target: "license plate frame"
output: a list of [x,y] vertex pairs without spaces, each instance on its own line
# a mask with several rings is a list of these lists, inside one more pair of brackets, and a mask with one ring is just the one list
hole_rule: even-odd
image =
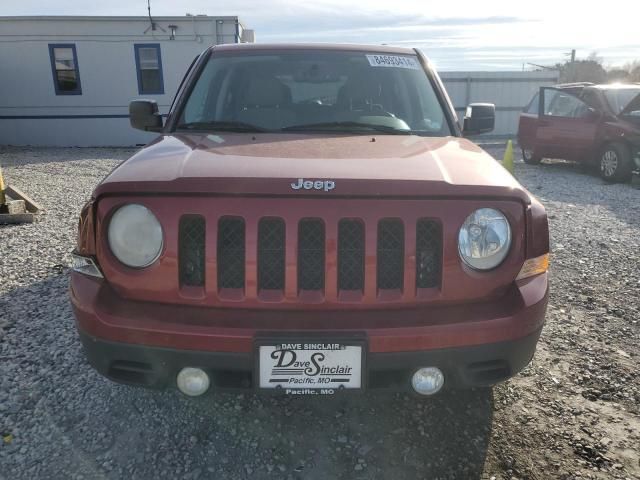
[[[366,390],[367,368],[366,360],[368,349],[368,345],[365,338],[361,336],[353,337],[336,337],[326,336],[318,337],[305,335],[279,336],[266,335],[257,337],[254,343],[254,366],[253,379],[254,391],[262,393],[301,395],[329,395],[337,393],[347,393],[354,394],[361,393]],[[337,344],[349,347],[360,347],[360,386],[356,388],[347,388],[342,385],[338,387],[315,386],[285,387],[279,385],[274,388],[268,388],[261,386],[261,378],[260,347],[268,347],[279,346],[285,344]],[[314,349],[308,351],[318,351],[323,349]]]

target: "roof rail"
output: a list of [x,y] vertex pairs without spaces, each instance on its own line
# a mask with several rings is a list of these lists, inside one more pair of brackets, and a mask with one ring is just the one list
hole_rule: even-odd
[[569,83],[559,84],[555,86],[558,88],[562,88],[581,87],[591,86],[595,85],[595,83],[589,82],[572,82],[574,83]]

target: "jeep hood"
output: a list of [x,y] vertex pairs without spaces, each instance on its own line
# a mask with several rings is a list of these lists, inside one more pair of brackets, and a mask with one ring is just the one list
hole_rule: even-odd
[[[93,195],[150,193],[168,195],[183,194],[293,196],[428,197],[471,197],[476,196],[509,197],[529,203],[529,195],[506,170],[486,152],[468,140],[455,137],[430,137],[395,135],[351,135],[218,133],[214,134],[185,134],[163,135],[116,168],[97,188]],[[336,187],[329,192],[322,189],[292,189],[291,184],[303,180],[333,180]]]

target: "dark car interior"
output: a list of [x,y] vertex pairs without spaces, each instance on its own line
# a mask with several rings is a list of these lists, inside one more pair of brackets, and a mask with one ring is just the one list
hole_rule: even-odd
[[354,122],[376,125],[404,131],[411,130],[427,132],[432,135],[449,134],[441,108],[429,85],[428,89],[419,83],[428,81],[423,71],[380,68],[373,68],[367,64],[363,56],[359,58],[347,57],[343,60],[309,60],[299,56],[284,60],[274,57],[266,56],[249,58],[244,61],[220,61],[216,68],[205,69],[183,113],[181,123],[222,121],[239,122],[269,130],[292,129],[297,127],[340,122]]

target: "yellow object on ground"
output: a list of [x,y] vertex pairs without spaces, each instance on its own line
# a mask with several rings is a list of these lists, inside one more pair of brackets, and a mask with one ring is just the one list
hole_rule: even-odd
[[514,170],[514,157],[512,140],[508,140],[502,164],[509,172],[513,174]]
[[5,189],[5,185],[2,173],[2,169],[0,166],[0,205],[4,205],[6,202]]
[[507,148],[504,152],[504,157],[502,160],[502,166],[508,170],[513,174],[513,143],[510,139],[507,143]]

